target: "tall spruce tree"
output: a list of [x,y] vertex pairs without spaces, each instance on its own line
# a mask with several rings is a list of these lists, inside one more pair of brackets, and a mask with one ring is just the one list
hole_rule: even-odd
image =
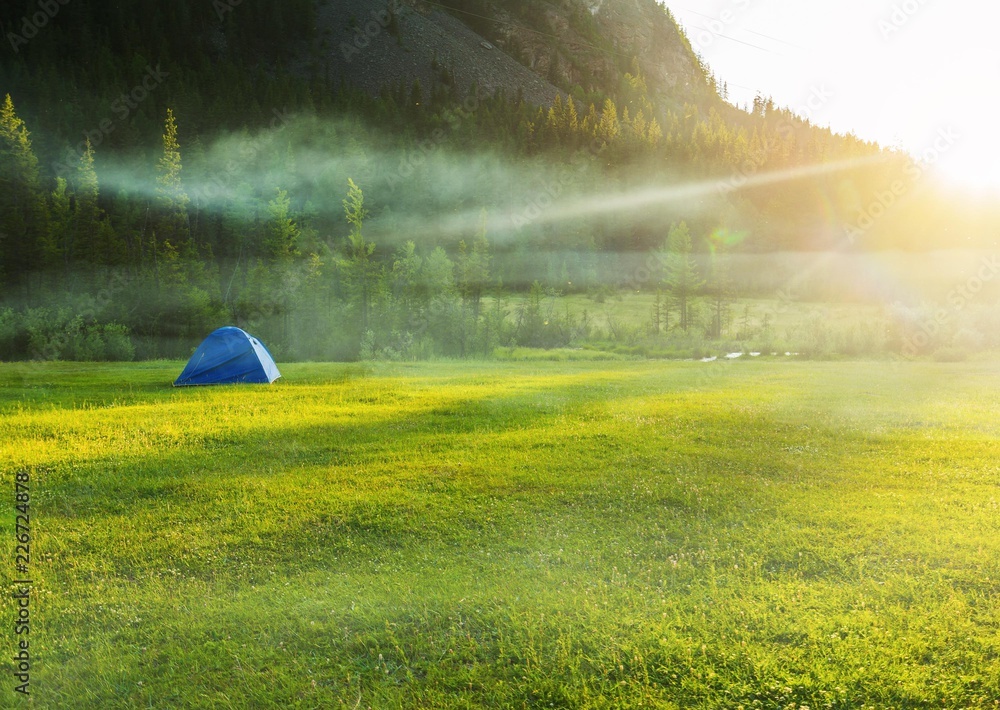
[[0,110],[0,256],[6,277],[15,279],[24,285],[30,299],[30,272],[38,266],[40,241],[39,236],[45,231],[47,212],[44,196],[40,188],[38,161],[33,151],[29,132],[23,120],[18,117],[11,96],[7,94]]
[[158,163],[157,187],[156,192],[159,215],[156,238],[160,242],[169,241],[176,246],[189,244],[189,230],[187,209],[189,198],[182,184],[182,162],[176,122],[172,109],[167,108],[163,138],[163,154]]
[[298,246],[300,235],[300,229],[290,215],[290,200],[287,192],[278,188],[276,197],[268,202],[268,212],[269,218],[265,228],[264,245],[265,252],[269,260],[278,264],[286,265],[299,253]]
[[416,253],[416,246],[412,240],[408,240],[397,249],[393,257],[391,272],[391,291],[397,314],[397,322],[401,331],[409,329],[410,325],[414,320],[417,309],[419,294],[419,285],[418,276],[421,268],[422,260]]
[[364,194],[352,179],[348,179],[349,190],[348,195],[343,201],[345,217],[351,229],[346,241],[346,253],[339,263],[345,284],[349,292],[349,297],[357,309],[361,336],[369,330],[372,303],[379,287],[380,267],[373,257],[376,245],[365,238],[363,228],[368,212],[364,205]]
[[597,137],[602,140],[606,144],[610,144],[617,139],[620,133],[620,124],[617,109],[613,101],[609,97],[605,102],[597,129]]
[[671,300],[671,304],[678,313],[678,327],[687,332],[693,324],[693,313],[697,294],[704,284],[698,272],[697,265],[692,257],[692,244],[688,226],[683,221],[671,226],[662,250],[662,256],[664,267],[664,283]]
[[94,155],[92,146],[88,138],[85,150],[80,158],[74,181],[74,191],[75,199],[73,241],[71,248],[71,258],[81,257],[93,264],[104,263],[106,256],[104,246],[101,242],[102,232],[100,228],[99,187],[98,177],[94,168]]
[[50,212],[49,228],[43,236],[41,246],[41,254],[42,266],[47,270],[52,270],[61,265],[68,266],[68,258],[66,247],[71,227],[72,216],[70,196],[68,192],[66,178],[57,177],[55,189],[50,196]]

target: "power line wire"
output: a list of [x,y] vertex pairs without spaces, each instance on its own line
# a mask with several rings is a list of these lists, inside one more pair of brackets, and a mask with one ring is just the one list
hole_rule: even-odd
[[715,32],[711,29],[692,24],[692,27],[708,32],[714,36],[734,42],[739,43],[766,53],[774,54],[777,56],[784,56],[773,50],[757,45],[720,33]]
[[[767,39],[784,44],[795,49],[801,50],[804,49],[800,46],[784,40],[744,27],[743,30],[749,33],[754,34]],[[682,11],[715,21],[719,21],[719,17],[715,17],[699,12],[681,7],[676,8]],[[711,32],[713,30],[706,30]]]
[[800,46],[775,37],[758,32],[747,28],[743,28],[746,32],[757,35],[764,38],[781,43],[798,50],[803,50],[804,48]]
[[754,91],[758,92],[761,90],[747,86],[730,81],[722,80],[721,82],[727,86],[732,86],[750,91]]

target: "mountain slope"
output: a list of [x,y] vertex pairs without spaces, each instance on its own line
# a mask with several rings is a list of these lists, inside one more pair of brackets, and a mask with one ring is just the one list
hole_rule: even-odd
[[474,83],[489,94],[502,89],[509,97],[521,93],[530,104],[550,105],[557,91],[572,91],[579,98],[617,93],[623,73],[637,69],[646,77],[651,96],[663,106],[716,99],[697,58],[667,10],[652,0],[565,0],[539,3],[450,0],[438,4],[420,0],[367,3],[362,0],[333,0],[320,7],[317,18],[318,58],[329,81],[360,87],[373,95],[385,87],[408,86],[418,79],[425,90],[454,88],[461,95]]
[[497,24],[490,36],[514,53],[525,58],[529,65],[564,87],[578,86],[587,91],[616,92],[624,71],[634,71],[636,66],[645,77],[651,93],[672,103],[699,102],[713,97],[704,70],[669,11],[653,0],[562,0],[554,3],[541,3],[518,15],[502,10],[497,11],[498,16],[511,22]]
[[328,78],[377,94],[384,88],[402,85],[409,87],[417,80],[428,91],[436,87],[453,88],[462,95],[475,83],[489,96],[501,89],[513,97],[520,91],[528,102],[539,105],[550,103],[559,89],[485,39],[455,17],[422,3],[413,6],[401,5],[391,14],[386,3],[373,3],[362,0],[336,0],[320,8],[317,18],[320,58]]

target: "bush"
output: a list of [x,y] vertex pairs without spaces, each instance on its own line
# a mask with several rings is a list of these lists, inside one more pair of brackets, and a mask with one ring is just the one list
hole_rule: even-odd
[[[8,357],[28,357],[44,360],[92,361],[132,361],[135,357],[136,351],[127,327],[117,323],[104,324],[85,322],[83,318],[66,309],[55,311],[45,308],[29,309],[19,316],[9,311],[0,311],[0,348],[4,348],[6,332],[13,332],[13,345],[6,349],[14,351],[4,354]],[[21,329],[25,335],[23,346],[18,344]]]
[[0,360],[10,360],[16,358],[17,343],[17,339],[20,323],[20,319],[16,313],[10,308],[0,310]]
[[129,336],[128,328],[122,324],[113,323],[103,326],[104,346],[104,359],[111,361],[132,361],[135,356],[135,348]]
[[45,360],[58,360],[67,347],[71,334],[66,331],[65,315],[61,313],[53,314],[49,309],[28,309],[23,316],[23,325],[28,334],[27,353],[30,358]]
[[100,326],[94,325],[80,330],[74,342],[72,355],[68,359],[91,362],[98,361],[104,359],[105,345]]

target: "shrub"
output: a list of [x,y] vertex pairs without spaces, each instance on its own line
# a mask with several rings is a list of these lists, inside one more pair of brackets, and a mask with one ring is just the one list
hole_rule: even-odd
[[90,362],[104,360],[105,349],[105,345],[100,326],[93,325],[79,331],[75,339],[74,348],[71,359]]
[[103,326],[104,346],[104,358],[110,361],[132,361],[135,356],[135,348],[130,338],[128,328],[122,324],[113,323]]
[[0,360],[10,360],[16,358],[17,340],[18,332],[20,324],[20,319],[16,313],[10,308],[0,310]]

